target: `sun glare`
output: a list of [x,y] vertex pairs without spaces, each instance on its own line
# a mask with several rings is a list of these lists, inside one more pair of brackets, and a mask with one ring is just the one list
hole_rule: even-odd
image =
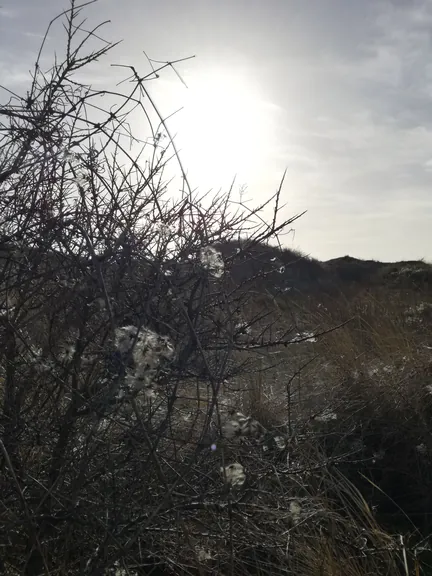
[[258,86],[235,73],[215,70],[184,77],[188,88],[184,90],[181,100],[183,108],[175,117],[176,142],[193,183],[199,186],[227,187],[235,176],[237,184],[246,184],[255,176],[271,142],[275,108],[264,99]]

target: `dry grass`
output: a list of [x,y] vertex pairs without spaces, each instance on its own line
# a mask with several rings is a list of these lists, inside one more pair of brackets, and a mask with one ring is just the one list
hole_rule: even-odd
[[[274,310],[279,316],[280,329],[297,315],[297,324],[319,333],[350,320],[338,329],[318,338],[316,342],[306,342],[264,353],[258,363],[261,370],[242,380],[242,393],[236,396],[236,407],[260,421],[275,434],[283,430],[290,439],[290,458],[310,461],[306,455],[311,448],[343,472],[343,476],[332,476],[332,490],[337,493],[336,501],[340,502],[340,483],[349,482],[345,487],[352,497],[357,485],[366,500],[358,494],[354,503],[345,504],[340,511],[346,525],[347,519],[358,527],[364,525],[365,517],[376,526],[372,533],[393,542],[392,555],[399,559],[392,568],[373,567],[373,552],[364,566],[343,549],[334,533],[311,545],[307,533],[298,547],[296,574],[363,574],[408,573],[401,550],[411,558],[409,570],[427,570],[425,560],[422,569],[414,553],[416,544],[431,532],[430,516],[432,512],[430,464],[432,460],[432,399],[429,387],[432,383],[431,326],[429,312],[430,296],[413,291],[392,291],[383,288],[324,302],[291,303],[282,299]],[[320,491],[311,497],[328,511],[332,507]],[[397,554],[394,542],[399,531],[406,532]],[[325,475],[322,468],[313,478],[319,485]],[[379,528],[377,522],[385,525],[385,530]]]

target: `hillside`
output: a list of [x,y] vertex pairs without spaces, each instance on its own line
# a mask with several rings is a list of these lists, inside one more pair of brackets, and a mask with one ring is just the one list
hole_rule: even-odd
[[[364,260],[346,256],[324,261],[319,260],[292,250],[260,243],[251,243],[246,240],[215,244],[215,248],[222,253],[229,279],[236,286],[252,287],[258,292],[269,293],[273,295],[313,295],[317,294],[333,296],[341,292],[348,292],[352,295],[364,289],[381,288],[428,291],[432,286],[432,265],[421,260],[414,261],[383,262],[372,260]],[[34,251],[23,248],[18,248],[9,243],[0,243],[0,263],[9,259],[12,252],[17,263],[22,258],[38,266],[45,262],[45,274],[62,269],[66,259],[69,268],[76,266],[79,262],[71,255],[67,256],[50,250]],[[127,242],[123,247],[126,252],[130,252],[129,261],[130,270],[140,275],[158,268],[158,262],[144,261]],[[165,262],[165,267],[180,277],[191,272],[197,255],[192,249],[190,254],[185,254],[184,259]],[[109,253],[99,256],[100,265],[111,274],[118,266]],[[85,269],[91,268],[90,262],[81,261],[79,265]]]
[[247,241],[237,241],[218,246],[225,259],[232,262],[231,275],[236,283],[244,282],[248,278],[254,277],[257,288],[264,288],[273,294],[290,292],[307,294],[322,293],[333,294],[340,291],[377,287],[425,289],[432,285],[432,265],[423,261],[380,262],[373,260],[363,260],[347,256],[337,258],[326,261],[320,261],[292,250],[261,244],[248,245]]

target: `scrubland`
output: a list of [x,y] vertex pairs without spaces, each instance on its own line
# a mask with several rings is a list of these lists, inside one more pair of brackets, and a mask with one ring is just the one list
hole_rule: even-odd
[[[0,123],[0,572],[11,576],[184,574],[334,576],[430,574],[431,493],[432,325],[431,266],[423,262],[380,263],[345,257],[324,263],[281,248],[284,233],[299,215],[283,219],[279,191],[254,209],[237,199],[234,192],[201,195],[191,190],[168,125],[151,99],[148,84],[176,64],[149,62],[149,73],[124,66],[126,82],[114,90],[96,90],[78,80],[83,68],[103,59],[114,46],[103,40],[98,27],[83,26],[83,7],[75,3],[49,26],[64,24],[65,44],[50,68],[42,69],[41,53],[23,96],[3,89]],[[173,163],[178,169],[182,190],[171,198],[165,170]],[[137,136],[128,120],[138,112],[147,124],[148,136]]]

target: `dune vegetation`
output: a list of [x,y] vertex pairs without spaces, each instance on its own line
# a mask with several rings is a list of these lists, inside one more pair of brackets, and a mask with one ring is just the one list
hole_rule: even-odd
[[[0,573],[10,576],[134,576],[151,574],[345,576],[430,574],[432,518],[432,267],[424,262],[383,263],[344,257],[324,263],[283,248],[282,236],[299,215],[283,219],[279,191],[254,209],[238,200],[234,192],[207,195],[191,190],[173,138],[152,97],[149,83],[176,63],[152,64],[148,73],[124,66],[126,82],[114,90],[97,90],[80,81],[82,70],[105,58],[116,45],[102,41],[99,28],[82,24],[86,7],[73,2],[49,27],[65,25],[64,50],[47,70],[41,66],[44,43],[25,95],[2,91],[0,123]],[[181,192],[171,195],[169,177],[173,165],[180,176]],[[146,137],[132,131],[138,114],[147,127]]]

